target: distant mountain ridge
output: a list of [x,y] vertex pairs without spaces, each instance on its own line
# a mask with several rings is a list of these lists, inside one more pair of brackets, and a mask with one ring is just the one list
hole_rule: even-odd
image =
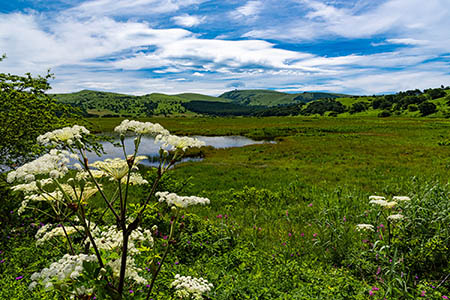
[[231,99],[233,102],[244,105],[273,106],[291,104],[302,102],[306,103],[318,99],[329,98],[333,99],[343,97],[348,97],[348,95],[331,93],[317,92],[287,93],[269,90],[234,90],[222,94],[218,98]]
[[79,109],[82,115],[86,117],[138,117],[161,116],[263,116],[312,115],[335,116],[377,116],[384,117],[393,115],[398,116],[418,117],[422,116],[445,117],[450,117],[450,87],[441,86],[441,88],[432,88],[422,91],[417,89],[387,95],[369,96],[350,96],[342,94],[314,92],[295,93],[291,94],[269,90],[235,90],[224,93],[218,97],[192,93],[184,93],[173,95],[154,93],[141,96],[136,96],[116,93],[84,90],[75,93],[61,94],[53,94],[56,99]]
[[154,93],[138,96],[110,92],[106,92],[87,90],[83,90],[78,92],[63,94],[54,94],[53,96],[60,101],[80,109],[83,115],[88,117],[101,116],[142,116],[165,115],[189,115],[214,113],[217,110],[218,115],[228,115],[229,112],[233,112],[232,115],[239,115],[241,111],[244,115],[253,113],[255,109],[260,108],[294,104],[304,102],[304,103],[318,99],[327,98],[337,98],[344,95],[328,93],[312,93],[308,92],[292,94],[268,90],[236,90],[227,92],[217,97],[207,95],[192,93],[184,93],[173,95],[168,95],[160,93]]

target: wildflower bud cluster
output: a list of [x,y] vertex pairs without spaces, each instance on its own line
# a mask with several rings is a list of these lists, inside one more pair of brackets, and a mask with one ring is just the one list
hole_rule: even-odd
[[360,231],[374,231],[374,226],[370,224],[357,224],[356,227],[357,230]]
[[173,135],[158,135],[155,139],[155,143],[162,143],[164,147],[168,147],[172,150],[180,150],[184,151],[189,148],[192,148],[201,147],[205,145],[205,143],[195,138],[186,137],[186,136],[181,137]]
[[[110,251],[119,251],[122,246],[123,242],[123,238],[122,231],[118,230],[116,226],[109,226],[102,229],[96,227],[92,230],[92,234],[96,244],[99,249]],[[150,230],[138,227],[137,229],[132,232],[129,238],[128,244],[129,254],[135,255],[139,253],[138,246],[144,243],[149,247],[153,247],[153,238]]]
[[[384,208],[390,209],[398,205],[399,202],[403,202],[412,200],[407,196],[396,196],[392,197],[392,201],[386,201],[386,198],[381,196],[370,196],[369,198],[369,202],[370,204],[374,204],[380,206]],[[400,214],[394,214],[387,217],[387,220],[392,221],[398,221],[403,220],[404,216]]]
[[122,184],[126,184],[127,182],[127,180],[130,185],[143,185],[148,184],[148,181],[143,178],[139,173],[132,173],[130,176],[129,181],[126,176],[122,178],[121,181]]
[[89,134],[90,132],[85,127],[77,125],[72,126],[74,127],[67,127],[49,132],[39,136],[37,139],[38,143],[43,144],[50,144],[57,145],[60,143],[68,144],[69,145],[73,144],[75,140],[81,140],[83,134]]
[[49,153],[42,156],[33,161],[26,164],[20,167],[17,170],[9,172],[6,180],[10,183],[16,181],[25,181],[30,182],[35,180],[35,175],[39,175],[48,174],[52,178],[56,178],[63,177],[68,171],[69,155],[69,151],[63,151],[52,149]]
[[128,131],[130,131],[134,132],[138,134],[144,134],[157,135],[159,134],[166,135],[170,134],[168,133],[170,132],[163,128],[160,124],[156,123],[146,122],[141,122],[133,120],[123,120],[119,126],[115,127],[114,131],[120,133],[120,134],[124,134]]
[[[112,179],[119,180],[126,176],[128,174],[129,168],[128,162],[126,160],[118,158],[112,159],[106,159],[103,161],[98,161],[94,162],[91,166],[98,169],[103,172],[103,174],[112,178]],[[133,168],[137,170],[137,164],[143,160],[149,158],[145,156],[138,156],[134,158]]]
[[411,199],[410,197],[406,196],[395,196],[391,199],[394,201],[399,201],[397,202],[406,201],[410,201]]
[[186,207],[198,204],[204,205],[210,203],[210,200],[208,198],[204,198],[195,196],[178,196],[178,195],[174,193],[164,192],[158,192],[154,195],[159,198],[159,202],[166,202],[168,206],[175,206],[181,208],[186,208]]
[[[126,267],[126,278],[133,281],[138,284],[147,284],[148,282],[145,278],[139,275],[143,270],[140,268],[136,266],[135,258],[132,256],[127,256]],[[114,276],[119,277],[121,265],[121,259],[119,258],[108,262],[107,266],[108,265],[112,269]]]
[[[53,281],[57,280],[58,282],[62,282],[66,280],[73,280],[80,276],[83,271],[83,262],[95,262],[96,260],[95,255],[88,255],[84,254],[74,255],[65,254],[62,258],[55,262],[50,265],[49,268],[45,268],[39,272],[35,273],[31,276],[32,283],[29,285],[29,289],[32,290],[39,284],[43,285],[46,289],[53,289]],[[79,291],[73,291],[79,294],[84,294],[86,291],[83,289]]]
[[387,201],[386,202],[385,197],[379,196],[370,196],[369,199],[370,200],[369,202],[370,204],[374,204],[385,208],[392,208],[397,205],[397,202],[395,201]]
[[387,217],[387,219],[391,221],[399,221],[403,219],[404,217],[403,215],[399,214],[394,214]]
[[214,286],[206,280],[201,277],[200,278],[196,278],[189,276],[180,276],[179,274],[175,274],[175,279],[172,283],[171,286],[177,290],[175,294],[178,297],[182,299],[197,299],[199,300],[204,299],[202,295],[210,291]]
[[[51,224],[48,224],[43,226],[39,229],[35,235],[37,245],[41,245],[45,243],[47,241],[55,237],[61,236],[61,237],[65,235],[64,233],[64,229],[60,226],[56,226]],[[78,229],[72,226],[66,226],[65,229],[67,234],[69,235],[76,232],[77,230]]]

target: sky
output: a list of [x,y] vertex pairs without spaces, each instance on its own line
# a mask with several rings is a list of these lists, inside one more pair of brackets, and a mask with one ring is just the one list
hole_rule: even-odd
[[50,68],[55,78],[50,82],[54,93],[74,92],[85,89],[140,95],[157,92],[172,94],[188,92],[216,95],[235,89],[269,89],[286,92],[321,91],[363,95],[388,93],[417,88],[421,89],[450,85],[450,0],[207,0],[0,0],[0,54],[5,53],[8,57],[0,63],[0,73],[45,75]]

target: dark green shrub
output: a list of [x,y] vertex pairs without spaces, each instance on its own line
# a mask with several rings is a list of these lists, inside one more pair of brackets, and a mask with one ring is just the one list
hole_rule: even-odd
[[378,117],[389,117],[391,116],[391,112],[386,110],[383,111],[378,114]]
[[426,116],[435,113],[437,110],[436,105],[433,103],[427,101],[422,103],[421,103],[418,107],[422,115],[422,116]]

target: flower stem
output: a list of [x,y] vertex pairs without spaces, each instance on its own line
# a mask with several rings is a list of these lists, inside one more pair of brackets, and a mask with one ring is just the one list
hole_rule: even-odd
[[154,285],[156,279],[158,275],[167,256],[170,249],[171,241],[173,236],[174,230],[175,225],[178,218],[178,211],[177,214],[173,221],[171,225],[170,232],[167,242],[167,246],[163,256],[157,270],[152,277],[152,279],[151,283],[149,287],[149,290],[147,294],[146,300],[148,300],[151,294],[152,289]]

